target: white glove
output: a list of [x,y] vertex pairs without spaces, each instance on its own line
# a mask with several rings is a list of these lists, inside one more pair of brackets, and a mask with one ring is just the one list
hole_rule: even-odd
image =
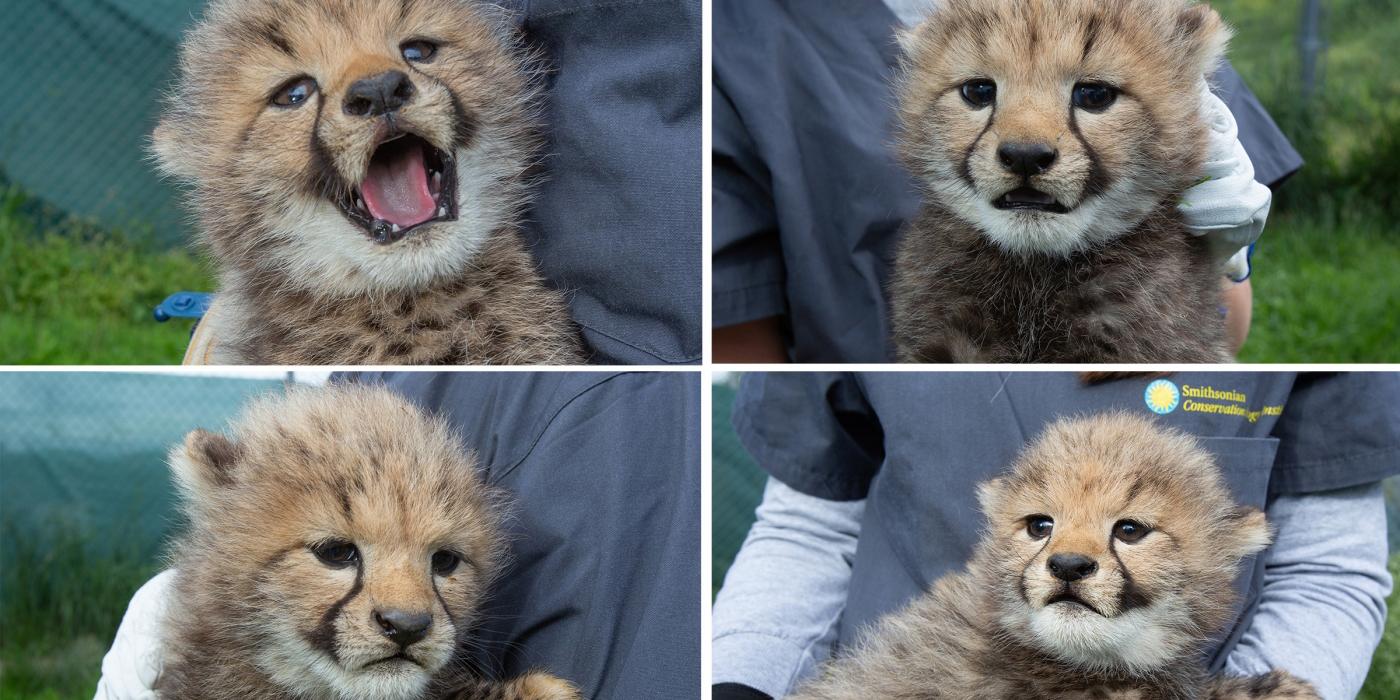
[[1224,272],[1232,281],[1241,282],[1249,276],[1248,248],[1262,233],[1271,203],[1271,190],[1254,179],[1254,168],[1238,139],[1237,123],[1226,106],[1202,80],[1202,117],[1208,126],[1208,143],[1204,169],[1205,181],[1187,190],[1179,207],[1188,228],[1194,235],[1207,236],[1215,259],[1224,263]]
[[157,700],[158,696],[153,688],[162,668],[162,636],[164,620],[175,577],[175,570],[167,570],[155,576],[135,593],[121,622],[112,646],[102,661],[102,676],[98,683],[95,700]]

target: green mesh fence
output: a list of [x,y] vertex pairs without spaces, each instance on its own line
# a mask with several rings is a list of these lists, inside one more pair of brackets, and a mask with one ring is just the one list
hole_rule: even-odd
[[9,180],[44,202],[64,212],[97,221],[103,226],[139,233],[149,231],[158,243],[173,246],[186,239],[183,224],[187,216],[177,203],[173,186],[157,177],[146,156],[146,144],[158,113],[158,97],[170,83],[179,37],[204,3],[196,0],[3,0],[0,4],[0,134],[0,185]]
[[174,496],[165,461],[167,450],[193,428],[221,430],[251,395],[282,388],[277,381],[155,375],[154,374],[70,373],[0,373],[0,529],[0,567],[19,541],[41,540],[58,532],[70,540],[81,540],[94,550],[121,548],[125,554],[149,559],[159,553],[164,536],[175,523]]
[[712,493],[712,591],[718,591],[725,575],[754,520],[754,510],[760,501],[766,474],[759,469],[740,443],[731,426],[730,417],[737,379],[713,384],[712,417],[713,488]]
[[165,459],[167,450],[194,427],[222,430],[252,395],[282,390],[279,381],[161,375],[67,372],[63,373],[0,373],[0,698],[7,700],[84,700],[93,698],[103,659],[133,592],[161,568],[166,536],[181,526]]

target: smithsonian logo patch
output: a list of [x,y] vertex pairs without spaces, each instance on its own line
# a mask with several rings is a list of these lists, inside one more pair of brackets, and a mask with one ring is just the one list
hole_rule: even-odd
[[1149,383],[1144,392],[1144,397],[1147,407],[1156,414],[1166,414],[1175,410],[1180,402],[1181,393],[1176,384],[1166,379],[1159,379]]

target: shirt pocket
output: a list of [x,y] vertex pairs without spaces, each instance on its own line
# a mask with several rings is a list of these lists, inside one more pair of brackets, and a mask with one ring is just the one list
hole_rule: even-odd
[[[1207,437],[1198,439],[1203,447],[1214,455],[1223,477],[1235,501],[1240,505],[1253,507],[1262,511],[1266,509],[1270,481],[1279,440],[1274,438]],[[1207,654],[1210,667],[1214,672],[1220,670],[1228,653],[1239,640],[1258,601],[1263,578],[1263,559],[1256,555],[1245,558],[1240,564],[1234,585],[1238,600],[1236,608],[1236,622],[1231,629],[1226,630],[1223,637],[1213,641]]]
[[1215,457],[1225,482],[1236,502],[1241,505],[1251,506],[1263,510],[1266,505],[1272,469],[1279,444],[1278,438],[1202,437],[1197,439],[1203,447]]

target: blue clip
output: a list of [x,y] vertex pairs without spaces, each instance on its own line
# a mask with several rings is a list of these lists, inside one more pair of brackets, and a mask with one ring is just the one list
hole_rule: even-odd
[[212,302],[213,294],[209,293],[189,292],[178,292],[169,296],[154,309],[153,314],[156,321],[164,322],[174,318],[187,318],[200,319],[206,312]]

